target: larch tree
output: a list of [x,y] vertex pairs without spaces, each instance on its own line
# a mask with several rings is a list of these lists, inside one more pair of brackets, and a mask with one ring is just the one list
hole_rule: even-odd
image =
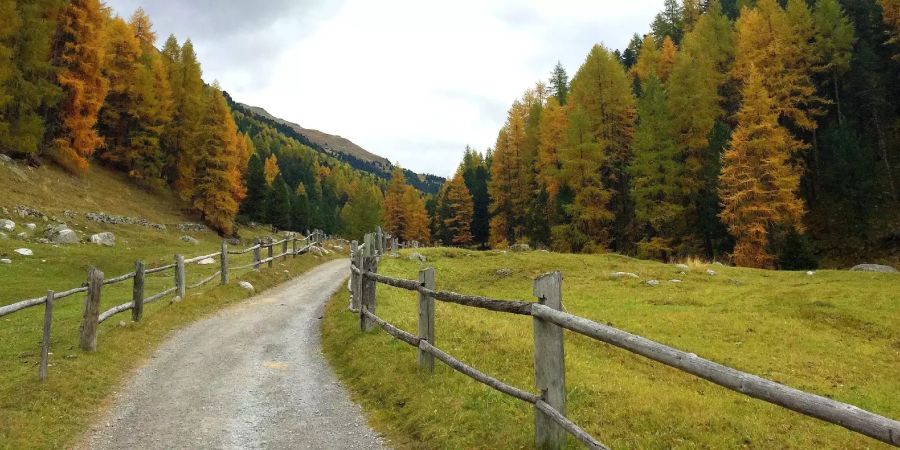
[[[603,156],[600,171],[602,185],[590,184],[600,191],[610,189],[612,196],[609,207],[615,218],[610,231],[613,248],[618,251],[628,250],[628,235],[632,211],[630,203],[629,185],[626,169],[631,159],[631,142],[634,130],[636,112],[631,83],[620,62],[613,53],[599,45],[595,45],[572,81],[569,99],[573,108],[581,108],[587,120],[591,143],[598,145]],[[604,204],[597,201],[601,196],[588,192],[579,192],[575,194],[592,197],[581,202],[592,207],[588,210],[597,220],[591,219],[599,224],[599,219],[604,218],[606,214],[593,214],[595,208],[602,208]],[[599,245],[603,240],[598,233],[594,242]],[[564,171],[567,159],[563,158]],[[595,231],[599,228],[592,226]],[[570,129],[572,120],[570,115]]]
[[131,151],[131,140],[133,131],[139,126],[142,118],[138,111],[142,102],[138,88],[138,59],[141,53],[140,44],[130,28],[121,18],[113,18],[106,25],[106,47],[103,74],[108,84],[108,92],[99,114],[98,127],[105,141],[104,149],[99,152],[102,159],[116,163],[121,169],[130,170],[135,158]]
[[790,229],[802,231],[803,202],[798,196],[801,171],[790,162],[790,150],[793,145],[791,136],[779,122],[779,109],[775,106],[776,99],[767,92],[761,75],[752,66],[742,90],[743,101],[737,116],[738,125],[734,131],[729,147],[723,156],[720,178],[720,193],[723,209],[720,215],[736,242],[732,257],[735,265],[765,268],[773,266],[774,258],[768,251],[771,233]]
[[894,46],[895,50],[893,57],[896,60],[900,60],[900,32],[900,0],[878,0],[882,9],[882,17],[884,22],[887,27],[887,31],[888,37],[885,43]]
[[567,125],[566,109],[555,99],[551,96],[542,112],[539,125],[539,139],[537,165],[540,184],[546,188],[551,201],[556,198],[560,188],[561,180],[560,172],[561,166],[560,149],[564,142]]
[[383,222],[383,214],[381,193],[374,185],[357,180],[351,183],[348,199],[341,211],[341,220],[343,229],[347,236],[360,239]]
[[280,173],[277,156],[275,154],[271,154],[265,161],[265,168],[264,170],[266,183],[271,186]]
[[407,185],[403,171],[401,167],[395,167],[392,173],[392,177],[385,192],[384,201],[384,227],[385,231],[403,240],[408,240],[406,231],[408,218],[407,215],[408,207],[403,203]]
[[652,73],[659,77],[658,71],[660,66],[660,52],[653,36],[649,34],[644,36],[635,65],[631,69],[631,73],[641,81],[647,80]]
[[462,174],[458,172],[448,183],[444,200],[446,203],[449,214],[443,219],[444,224],[450,236],[450,240],[453,245],[460,246],[466,246],[471,245],[473,238],[471,231],[472,220],[474,213],[474,208],[472,196],[465,184]]
[[[201,68],[191,41],[187,40],[177,53],[178,59],[173,61],[166,57],[165,61],[171,74],[174,70],[175,76],[170,78],[173,95],[173,119],[164,134],[163,141],[169,146],[166,150],[167,160],[167,175],[175,190],[184,200],[192,197],[196,175],[194,170],[197,166],[198,147],[202,145],[202,123],[205,100],[205,91]],[[164,50],[164,56],[169,49],[168,41]]]
[[638,101],[638,112],[639,120],[635,132],[633,145],[634,159],[629,169],[635,206],[635,219],[639,256],[668,260],[674,255],[678,239],[685,228],[680,224],[683,220],[684,202],[682,198],[684,194],[682,166],[671,119],[662,82],[655,76],[651,76],[643,85],[642,95]]
[[659,53],[659,63],[657,72],[658,78],[664,82],[667,80],[673,68],[677,54],[677,48],[672,39],[667,35],[663,40]]
[[429,218],[424,199],[420,193],[411,186],[406,185],[404,191],[403,200],[403,204],[406,210],[405,215],[406,219],[404,240],[415,240],[421,243],[427,244],[431,242],[431,236],[429,224]]
[[8,151],[3,143],[10,130],[9,119],[6,112],[13,99],[13,88],[8,83],[13,76],[15,69],[13,57],[12,39],[18,32],[21,23],[16,8],[16,0],[0,0],[0,17],[4,17],[5,25],[0,30],[0,137],[0,152],[6,153]]
[[58,68],[57,80],[63,91],[63,100],[59,106],[52,156],[61,166],[72,172],[84,172],[88,166],[88,159],[103,142],[95,127],[99,113],[107,93],[108,85],[101,71],[104,57],[103,42],[105,15],[98,0],[72,0],[61,13],[53,47],[55,51],[53,57],[54,65]]

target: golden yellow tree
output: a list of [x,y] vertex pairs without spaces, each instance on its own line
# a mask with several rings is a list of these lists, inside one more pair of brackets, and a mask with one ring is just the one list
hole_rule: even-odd
[[732,257],[736,265],[765,268],[773,266],[774,258],[767,250],[770,232],[788,227],[802,232],[803,202],[798,196],[801,171],[790,163],[792,138],[784,127],[779,124],[779,114],[773,97],[767,92],[761,75],[752,65],[742,91],[743,103],[737,115],[738,126],[732,135],[730,147],[723,156],[720,178],[720,193],[723,209],[719,216],[737,242]]
[[268,185],[271,186],[275,179],[280,173],[280,171],[277,158],[275,154],[271,154],[265,161],[264,168],[265,178]]
[[405,226],[405,235],[401,236],[406,240],[415,240],[421,243],[427,244],[431,242],[431,234],[429,224],[429,218],[425,203],[421,193],[411,186],[406,185],[404,190],[403,203],[405,210],[406,223]]
[[566,109],[560,105],[556,97],[551,96],[548,100],[540,118],[539,131],[538,164],[538,174],[540,183],[546,188],[551,201],[556,198],[561,184],[560,175],[561,164],[560,157],[560,149],[564,142],[567,125]]
[[471,231],[472,220],[474,213],[474,208],[472,196],[465,183],[461,173],[458,172],[449,182],[445,194],[444,200],[446,204],[448,215],[444,220],[444,224],[449,234],[453,244],[459,246],[466,246],[471,244],[473,237]]
[[659,55],[659,63],[657,73],[660,80],[665,81],[667,80],[674,66],[677,53],[677,47],[669,36],[666,36],[663,40]]
[[653,35],[651,34],[645,34],[643,40],[636,64],[631,69],[632,75],[643,81],[647,79],[652,73],[658,76],[658,72],[660,64],[660,53]]
[[406,239],[407,220],[406,213],[407,210],[404,204],[406,188],[405,176],[401,167],[395,167],[392,173],[392,177],[388,185],[384,198],[384,230],[388,233],[403,240]]
[[88,159],[103,142],[95,127],[100,109],[107,93],[107,82],[101,74],[103,59],[103,29],[105,17],[98,0],[72,0],[60,15],[54,46],[54,64],[58,69],[57,80],[63,91],[64,97],[59,107],[57,132],[54,141],[53,158],[62,166],[71,172],[84,172],[88,166]]

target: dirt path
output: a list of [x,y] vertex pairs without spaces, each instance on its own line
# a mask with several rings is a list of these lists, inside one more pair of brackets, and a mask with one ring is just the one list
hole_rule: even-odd
[[111,409],[85,440],[85,445],[96,449],[251,448],[369,449],[386,447],[384,442],[367,426],[359,406],[351,402],[345,390],[340,386],[320,351],[319,323],[323,305],[349,274],[346,259],[324,264],[300,277],[192,325],[171,336],[115,397]]

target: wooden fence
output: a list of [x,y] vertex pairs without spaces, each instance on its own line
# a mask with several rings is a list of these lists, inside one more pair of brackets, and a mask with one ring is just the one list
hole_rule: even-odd
[[[562,311],[561,273],[555,272],[540,276],[534,281],[533,292],[538,302],[496,299],[436,290],[434,268],[421,269],[417,280],[393,278],[378,274],[378,263],[387,242],[379,232],[368,236],[362,246],[353,241],[351,248],[350,310],[358,314],[361,332],[367,332],[377,326],[396,338],[416,348],[418,366],[428,372],[433,372],[435,357],[452,368],[498,391],[533,405],[535,421],[535,443],[537,448],[563,448],[568,432],[590,449],[607,449],[604,445],[566,417],[563,329],[568,330],[623,349],[707,380],[729,389],[848,429],[900,448],[900,422],[875,414],[852,405],[802,391],[750,374],[603,324]],[[532,317],[534,336],[535,393],[506,384],[458,360],[435,346],[434,300],[498,312]],[[416,335],[400,329],[376,316],[376,283],[418,292],[418,329]],[[391,246],[394,251],[397,247],[395,239]]]
[[[312,246],[320,246],[327,237],[322,231],[315,231],[304,237],[291,237],[276,241],[272,238],[258,239],[253,246],[237,251],[229,250],[227,242],[222,240],[220,251],[187,259],[176,253],[173,263],[153,268],[145,268],[143,261],[135,261],[135,270],[120,276],[106,279],[103,272],[93,267],[89,269],[87,280],[82,286],[61,292],[48,291],[46,296],[19,301],[0,307],[0,317],[40,305],[45,307],[39,369],[39,378],[42,382],[47,376],[54,302],[82,292],[87,292],[80,331],[80,347],[86,351],[97,351],[97,332],[99,324],[116,315],[130,310],[134,322],[141,321],[144,306],[175,293],[174,301],[184,299],[187,289],[198,288],[218,278],[221,285],[229,283],[229,272],[250,268],[257,270],[265,263],[270,269],[276,259],[306,253]],[[132,300],[100,312],[100,301],[104,286],[122,283],[129,280],[133,281]],[[210,258],[218,258],[219,268],[215,273],[189,286],[186,282],[186,265],[200,262]],[[152,295],[145,297],[144,286],[145,276],[170,270],[174,271],[174,286]],[[229,268],[229,255],[241,255],[253,253],[253,263]],[[267,249],[267,258],[261,258],[261,249]],[[273,254],[275,246],[280,246],[281,253]]]

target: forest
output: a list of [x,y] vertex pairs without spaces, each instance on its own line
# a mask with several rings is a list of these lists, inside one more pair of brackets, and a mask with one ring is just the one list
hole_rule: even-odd
[[900,5],[897,0],[755,0],[667,0],[645,35],[635,34],[625,50],[612,50],[600,43],[592,48],[570,81],[564,66],[557,64],[547,82],[538,82],[513,103],[494,146],[483,153],[467,148],[456,174],[429,203],[432,236],[443,244],[500,248],[520,244],[566,252],[614,252],[664,260],[692,257],[727,260],[741,266],[794,269],[872,258],[896,259],[900,253],[900,189],[897,185],[900,145]]
[[172,189],[206,223],[224,235],[233,235],[236,222],[263,222],[284,230],[324,229],[328,233],[360,234],[381,222],[381,180],[317,151],[232,108],[233,100],[215,83],[206,83],[192,42],[188,39],[181,44],[171,35],[159,49],[151,20],[141,8],[127,20],[117,16],[99,0],[0,0],[0,129],[0,153],[37,165],[50,161],[77,175],[85,172],[91,164],[101,164],[121,170],[148,190]]

